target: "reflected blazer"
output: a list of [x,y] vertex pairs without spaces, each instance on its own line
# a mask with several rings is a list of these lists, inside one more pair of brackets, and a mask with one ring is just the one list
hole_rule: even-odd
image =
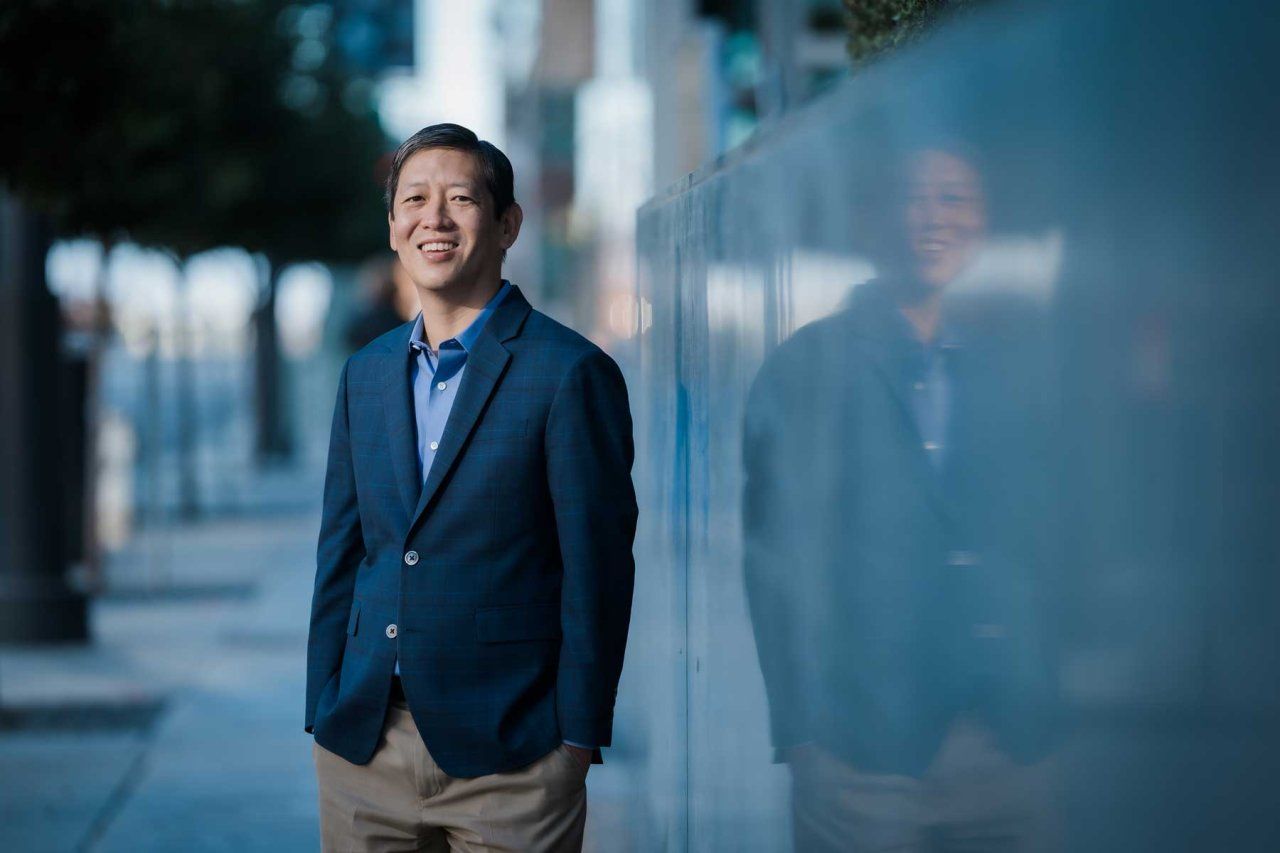
[[630,472],[635,451],[625,382],[616,364],[594,344],[534,309],[515,287],[489,320],[468,356],[466,370],[427,481],[422,484],[415,444],[409,322],[383,335],[351,357],[341,375],[332,425],[309,635],[305,724],[319,745],[358,765],[369,761],[378,745],[397,656],[409,709],[432,758],[452,777],[484,775],[529,764],[563,741],[609,746],[614,704],[629,623],[634,571],[632,548],[638,512]]
[[1057,552],[1052,391],[1039,321],[1010,307],[991,306],[959,325],[965,344],[947,355],[952,392],[948,455],[939,472],[929,460],[911,407],[913,344],[886,284],[872,281],[855,289],[846,309],[800,329],[767,358],[752,386],[745,417],[743,514],[745,584],[770,710],[772,741],[780,759],[794,746],[814,742],[864,772],[921,775],[932,761],[952,722],[961,714],[976,715],[994,732],[1002,748],[1017,761],[1037,761],[1049,747],[1057,704],[1048,601]]

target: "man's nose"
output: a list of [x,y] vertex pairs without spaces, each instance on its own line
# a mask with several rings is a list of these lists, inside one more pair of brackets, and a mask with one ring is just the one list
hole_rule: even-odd
[[931,225],[942,225],[946,224],[948,218],[946,206],[938,199],[934,198],[929,198],[924,202],[923,209],[923,218],[926,224]]
[[453,228],[452,221],[448,214],[447,204],[442,200],[423,205],[421,225],[431,230],[444,230]]

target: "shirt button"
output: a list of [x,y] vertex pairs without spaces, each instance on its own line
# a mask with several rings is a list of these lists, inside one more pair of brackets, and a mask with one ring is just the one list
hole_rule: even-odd
[[410,550],[405,554],[404,559],[405,565],[414,566],[419,562],[419,556],[416,551]]
[[429,444],[430,450],[434,451],[438,449],[438,442],[432,440]]
[[926,451],[935,451],[940,450],[941,446],[938,442],[926,441],[923,446]]
[[385,630],[386,637],[393,639],[397,637],[398,633],[398,629],[397,625],[393,623],[388,625]]
[[447,388],[447,383],[442,381],[437,383],[437,389],[442,391]]
[[921,381],[916,381],[913,385],[914,390],[921,391],[925,390],[925,383]]
[[972,625],[972,633],[975,638],[980,639],[1003,639],[1007,637],[1008,632],[1006,627],[1000,624],[986,623],[980,623]]
[[977,566],[980,562],[980,558],[978,554],[971,551],[956,550],[948,552],[946,561],[949,566]]

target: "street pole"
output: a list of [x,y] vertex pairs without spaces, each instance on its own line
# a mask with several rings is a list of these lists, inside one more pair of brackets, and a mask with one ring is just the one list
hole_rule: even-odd
[[276,322],[276,304],[281,266],[266,257],[258,264],[264,275],[262,298],[252,316],[254,340],[256,456],[259,465],[266,466],[288,461],[292,457],[293,444],[285,413],[280,345]]

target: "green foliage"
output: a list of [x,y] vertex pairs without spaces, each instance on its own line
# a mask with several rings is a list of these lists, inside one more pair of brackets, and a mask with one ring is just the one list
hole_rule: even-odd
[[296,8],[280,0],[20,0],[0,10],[0,144],[0,179],[32,205],[51,213],[61,233],[128,238],[186,255],[223,245],[238,245],[284,262],[295,260],[356,260],[375,250],[385,238],[375,164],[388,147],[366,94],[328,50],[316,49],[300,64]]
[[875,57],[904,44],[918,40],[942,14],[976,4],[977,0],[843,0],[846,11],[849,34],[848,50],[855,66],[864,65]]

